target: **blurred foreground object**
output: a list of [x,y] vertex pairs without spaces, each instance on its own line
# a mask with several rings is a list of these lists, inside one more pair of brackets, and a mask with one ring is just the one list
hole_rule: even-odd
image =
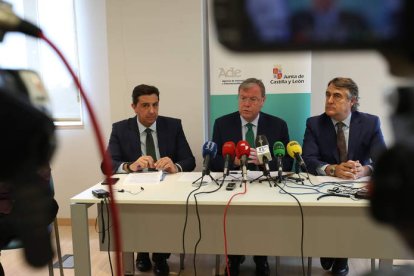
[[357,50],[368,49],[380,51],[389,63],[392,74],[402,76],[414,76],[414,31],[412,27],[414,23],[414,2],[409,0],[369,0],[365,1],[351,0],[347,1],[331,0],[310,0],[300,1],[276,0],[213,0],[214,18],[218,39],[223,45],[231,50],[244,52],[259,51],[300,51],[309,50],[313,51],[342,50]]

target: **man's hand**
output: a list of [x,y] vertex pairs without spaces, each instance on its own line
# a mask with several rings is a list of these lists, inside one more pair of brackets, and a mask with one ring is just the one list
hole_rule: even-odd
[[257,152],[255,148],[250,148],[250,154],[248,158],[248,163],[252,163],[256,165],[259,165],[260,164],[258,159],[257,156]]
[[362,166],[362,164],[358,161],[349,160],[346,162],[344,162],[336,166],[335,175],[336,176],[345,179],[356,179],[367,176],[371,174],[371,169],[367,166]]
[[166,171],[164,172],[172,173],[176,173],[178,172],[178,168],[177,167],[169,157],[162,157],[164,158],[160,158],[154,165],[156,169]]
[[141,156],[134,162],[129,166],[130,169],[135,172],[147,168],[155,168],[153,158],[150,156]]

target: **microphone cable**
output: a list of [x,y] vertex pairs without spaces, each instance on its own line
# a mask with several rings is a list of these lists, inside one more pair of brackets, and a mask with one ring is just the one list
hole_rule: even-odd
[[244,191],[242,192],[237,193],[233,194],[226,205],[224,212],[223,219],[224,240],[225,259],[226,263],[227,275],[231,275],[230,273],[229,266],[227,250],[227,233],[226,224],[227,212],[233,198],[239,195],[243,195],[247,193],[247,181],[243,180],[242,181],[241,183],[242,185],[244,181]]
[[[95,113],[79,79],[60,50],[57,47],[40,29],[36,36],[46,42],[55,52],[58,55],[72,77],[75,84],[79,91],[82,98],[83,99],[90,117],[97,142],[99,151],[103,160],[103,169],[105,174],[107,178],[110,178],[112,174],[112,161],[109,155],[105,150],[104,141],[101,129],[98,123]],[[113,190],[113,182],[114,181],[110,180],[109,187],[110,207],[114,229],[115,241],[116,269],[117,275],[123,275],[123,272],[121,256],[122,249],[118,209],[116,203]]]
[[193,261],[194,273],[195,276],[197,275],[196,264],[196,257],[198,244],[200,243],[202,237],[201,232],[202,234],[201,227],[201,222],[198,207],[197,195],[204,194],[208,194],[213,193],[221,189],[224,183],[226,176],[224,176],[219,186],[215,189],[211,191],[206,191],[195,193],[194,196],[196,211],[197,218],[198,224],[198,228],[199,238],[196,243],[194,249]]
[[[201,188],[203,183],[204,175],[202,175],[199,186],[195,189],[190,192],[187,197],[185,207],[185,218],[182,235],[182,243],[183,255],[183,259],[185,259],[186,252],[185,251],[185,235],[188,219],[188,211],[189,199],[193,193],[200,189]],[[182,270],[181,265],[178,274],[179,276]]]
[[111,242],[110,235],[110,231],[109,231],[112,226],[112,225],[108,225],[107,227],[106,227],[104,215],[104,207],[105,205],[107,216],[107,220],[108,224],[109,224],[110,218],[109,214],[110,214],[108,206],[109,205],[108,198],[109,197],[105,197],[101,200],[100,205],[101,225],[101,230],[97,230],[96,228],[98,219],[98,217],[96,218],[95,225],[95,231],[100,234],[102,234],[101,241],[99,241],[103,244],[105,242],[106,232],[108,232],[107,249],[108,258],[110,266],[112,276],[114,275],[111,257],[110,252],[110,246]]
[[307,275],[305,273],[304,255],[303,251],[304,235],[304,219],[303,210],[302,206],[300,202],[295,195],[292,194],[283,189],[277,182],[272,179],[271,179],[274,183],[277,186],[287,194],[294,198],[298,204],[300,210],[301,216],[301,249],[300,247],[301,253],[302,271],[303,276]]

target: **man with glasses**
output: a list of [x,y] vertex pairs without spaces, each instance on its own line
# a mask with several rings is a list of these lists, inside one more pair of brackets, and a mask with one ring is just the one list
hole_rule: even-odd
[[[345,179],[354,180],[372,174],[372,162],[375,161],[379,154],[386,149],[380,125],[379,117],[357,111],[359,104],[359,96],[358,87],[352,79],[348,78],[337,77],[331,80],[328,84],[325,94],[325,112],[321,115],[312,117],[307,120],[303,146],[303,158],[307,166],[308,172],[317,175],[326,175]],[[346,258],[321,258],[321,265],[326,270],[332,269],[333,275],[347,275],[349,270],[348,263]]]
[[[214,171],[223,171],[224,162],[222,155],[222,147],[225,142],[232,141],[236,143],[242,140],[247,140],[251,148],[249,163],[257,167],[258,163],[257,156],[255,149],[255,138],[259,135],[265,135],[269,142],[271,148],[276,141],[282,142],[286,146],[289,141],[288,127],[285,121],[277,117],[261,112],[266,99],[264,85],[262,81],[254,78],[249,78],[241,83],[238,90],[238,111],[228,114],[215,120],[213,134],[213,141],[218,145],[218,153],[211,163],[211,169]],[[270,275],[270,271],[266,256],[254,256],[254,260],[256,264],[256,275]],[[229,267],[231,276],[239,275],[239,271],[240,263],[244,261],[244,256],[236,255],[229,255]],[[292,162],[290,158],[283,159],[283,170],[290,170],[292,166]],[[236,158],[233,164],[230,165],[230,169],[239,169],[240,165],[240,160]],[[275,157],[269,164],[271,170],[276,170]],[[225,272],[227,275],[227,268]]]

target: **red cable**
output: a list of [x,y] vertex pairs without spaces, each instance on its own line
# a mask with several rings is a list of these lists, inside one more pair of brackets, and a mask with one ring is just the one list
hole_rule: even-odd
[[[108,155],[105,150],[105,145],[103,140],[103,136],[98,123],[92,107],[88,99],[78,78],[63,55],[57,47],[41,32],[38,35],[38,37],[44,40],[48,45],[54,49],[65,65],[72,77],[75,83],[78,88],[83,99],[85,103],[92,122],[98,144],[99,152],[101,153],[103,161],[103,169],[106,176],[108,179],[112,174],[112,164],[111,159]],[[110,195],[110,208],[112,216],[112,221],[114,230],[115,240],[116,268],[117,275],[123,275],[122,270],[121,254],[122,250],[121,245],[121,240],[119,220],[119,215],[117,207],[114,196],[112,185],[114,184],[112,179],[109,179],[110,183],[109,187]]]
[[223,221],[224,231],[224,243],[225,257],[227,273],[228,276],[231,276],[230,273],[228,262],[227,245],[227,240],[226,225],[226,221],[227,211],[233,198],[238,195],[241,195],[246,194],[247,190],[247,183],[248,182],[244,181],[244,192],[237,193],[232,196],[229,200],[225,208],[224,213]]

